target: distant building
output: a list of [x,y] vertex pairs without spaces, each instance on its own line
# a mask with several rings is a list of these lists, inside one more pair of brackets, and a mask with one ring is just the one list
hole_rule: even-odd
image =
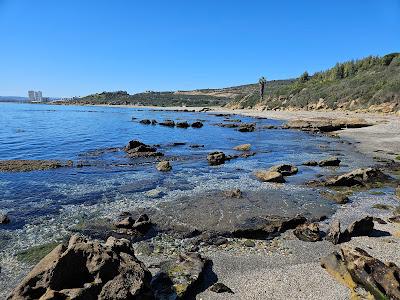
[[29,101],[34,102],[42,102],[43,98],[42,96],[42,92],[40,91],[28,91],[28,93]]
[[33,91],[28,91],[29,102],[30,101],[35,101],[35,92]]

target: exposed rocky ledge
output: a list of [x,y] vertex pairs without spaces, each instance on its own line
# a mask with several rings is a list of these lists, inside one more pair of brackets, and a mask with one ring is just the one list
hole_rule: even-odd
[[48,160],[0,160],[0,172],[23,172],[39,170],[46,170],[64,167],[72,167],[74,162],[70,161]]
[[365,120],[360,118],[336,119],[324,118],[312,118],[310,119],[303,119],[291,120],[286,123],[282,128],[289,129],[297,129],[305,131],[311,131],[330,132],[340,130],[346,128],[359,128],[364,127],[371,126],[374,125],[369,123]]

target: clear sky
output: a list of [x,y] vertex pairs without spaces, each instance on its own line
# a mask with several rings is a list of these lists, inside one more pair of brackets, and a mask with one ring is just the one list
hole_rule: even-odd
[[44,96],[72,96],[104,91],[125,90],[131,93],[149,90],[178,90],[213,87],[224,87],[255,82],[262,74],[269,79],[280,79],[296,77],[307,69],[310,73],[328,68],[337,62],[372,55],[381,55],[400,50],[400,0],[344,0],[326,1],[320,0],[294,1],[240,0],[153,0],[149,1],[121,0],[110,1],[96,0],[0,0],[0,95],[26,95],[29,89],[43,90]]

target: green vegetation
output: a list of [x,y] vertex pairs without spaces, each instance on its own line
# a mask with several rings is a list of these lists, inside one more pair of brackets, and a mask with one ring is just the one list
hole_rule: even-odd
[[372,207],[372,208],[384,210],[389,210],[393,207],[392,206],[384,204],[374,204]]
[[104,92],[74,99],[70,104],[131,104],[165,106],[226,106],[234,108],[251,108],[257,105],[272,109],[302,108],[307,109],[344,109],[349,110],[368,109],[387,112],[399,110],[400,98],[400,53],[392,53],[382,57],[370,56],[363,59],[337,63],[333,68],[310,75],[306,70],[299,78],[294,79],[265,81],[260,79],[259,83],[220,89],[204,89],[191,91],[161,92],[150,91],[131,95],[124,91],[110,92]]
[[42,244],[44,245],[35,246],[24,251],[22,251],[16,254],[18,260],[22,261],[23,262],[31,264],[35,264],[37,263],[44,257],[53,250],[56,246],[60,244],[60,242],[50,242],[52,243]]

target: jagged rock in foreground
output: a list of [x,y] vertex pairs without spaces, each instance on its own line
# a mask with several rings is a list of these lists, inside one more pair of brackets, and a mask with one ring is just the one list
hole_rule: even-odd
[[145,158],[148,157],[159,157],[164,155],[160,152],[157,152],[157,149],[154,147],[152,147],[141,142],[136,140],[131,140],[128,144],[124,149],[127,154],[130,158],[137,158],[141,157]]
[[295,174],[298,172],[298,168],[296,166],[288,164],[279,164],[281,165],[277,165],[270,168],[269,171],[274,172],[278,172],[282,174],[284,176],[290,176]]
[[332,221],[330,228],[326,237],[326,240],[330,241],[334,244],[337,244],[348,241],[353,237],[362,236],[366,236],[370,235],[373,231],[374,227],[374,218],[369,216],[360,219],[353,222],[349,225],[347,229],[341,232],[340,226],[340,222],[337,220]]
[[296,237],[300,240],[308,242],[313,242],[320,241],[321,239],[321,233],[319,229],[319,227],[317,223],[306,223],[297,227],[293,232]]
[[65,162],[57,160],[0,160],[0,172],[25,172],[39,170],[46,170],[64,167],[72,167],[74,162],[70,161],[65,161]]
[[[339,251],[331,254],[321,260],[321,266],[338,281],[351,289],[352,295],[351,299],[359,299],[357,294],[359,286],[363,288],[367,291],[376,299],[400,299],[400,269],[393,263],[386,264],[379,260],[371,256],[365,251],[359,248],[343,248]],[[366,296],[365,299],[370,299],[371,297]]]
[[153,294],[150,288],[151,274],[146,268],[136,257],[129,241],[124,239],[108,238],[104,244],[75,235],[71,237],[67,248],[63,245],[58,246],[38,263],[30,273],[25,277],[21,283],[11,294],[8,298],[9,300],[30,299],[120,299],[153,299]]
[[336,177],[329,178],[321,182],[324,186],[345,186],[347,187],[359,185],[360,186],[364,186],[368,184],[373,184],[377,182],[387,181],[390,178],[378,169],[374,168],[360,168]]
[[202,277],[209,261],[196,253],[187,253],[185,254],[180,254],[176,260],[167,261],[160,264],[160,272],[155,275],[151,283],[156,299],[184,299],[189,298],[195,294],[195,290],[201,285]]
[[285,181],[285,180],[283,176],[280,172],[274,171],[263,170],[259,170],[254,173],[255,177],[261,181],[265,182],[284,183]]

